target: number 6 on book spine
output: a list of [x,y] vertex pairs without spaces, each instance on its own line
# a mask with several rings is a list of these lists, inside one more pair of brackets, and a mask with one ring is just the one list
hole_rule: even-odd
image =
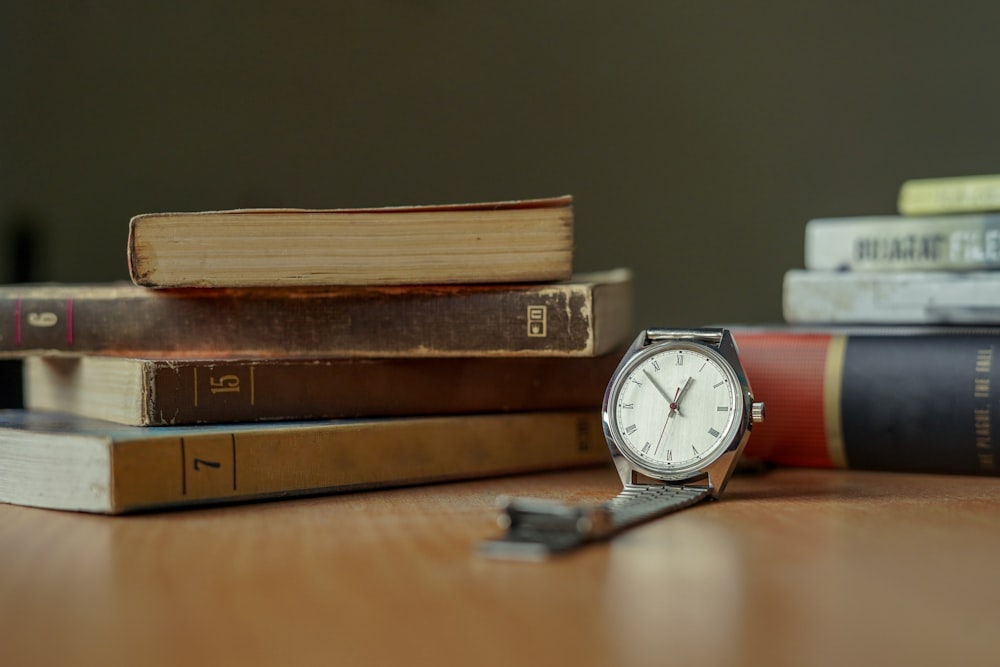
[[182,493],[185,498],[216,498],[236,493],[235,440],[231,434],[220,434],[181,438],[180,444],[183,463],[182,486]]

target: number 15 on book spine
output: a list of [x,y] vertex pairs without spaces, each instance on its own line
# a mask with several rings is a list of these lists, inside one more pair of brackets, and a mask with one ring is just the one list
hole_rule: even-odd
[[254,406],[256,401],[256,394],[254,367],[238,368],[233,367],[225,368],[211,367],[203,368],[200,374],[199,369],[196,365],[192,368],[193,390],[193,404],[195,408],[203,407],[206,403],[210,404],[215,400],[235,401]]

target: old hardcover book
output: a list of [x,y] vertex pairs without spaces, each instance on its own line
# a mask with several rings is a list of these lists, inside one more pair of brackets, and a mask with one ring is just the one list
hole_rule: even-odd
[[744,455],[779,465],[959,474],[1000,475],[997,447],[1000,442],[1000,329],[903,328],[803,329],[788,327],[731,327],[756,398],[767,405],[767,420],[755,426]]
[[117,513],[191,505],[263,499],[462,479],[605,463],[609,461],[597,410],[354,420],[187,427],[132,427],[58,413],[12,410],[0,412],[0,502],[99,513]]
[[631,337],[632,275],[625,269],[577,275],[569,281],[535,284],[434,286],[153,290],[128,284],[87,286],[79,285],[19,285],[0,287],[0,357],[20,357],[43,353],[94,353],[141,357],[355,357],[530,356],[593,356],[614,350]]
[[991,174],[954,177],[913,179],[905,181],[900,189],[897,205],[899,212],[906,215],[924,215],[1000,211],[1000,175]]
[[983,270],[1000,268],[1000,214],[962,214],[930,216],[878,216],[814,219],[807,223],[805,233],[805,269],[816,270],[887,271],[943,270]]
[[785,273],[783,284],[783,314],[786,322],[800,324],[841,323],[852,324],[1000,324],[1000,271],[954,272],[848,272],[791,270]]
[[250,209],[188,213],[160,213],[135,216],[130,222],[128,249],[130,276],[136,284],[152,287],[229,287],[331,285],[392,285],[548,281],[568,279],[572,272],[573,230],[572,197],[472,204],[364,209]]
[[481,357],[284,360],[171,360],[94,356],[72,357],[28,357],[24,364],[24,395],[26,408],[58,411],[134,425],[150,426],[307,419],[580,409],[599,409],[607,382],[621,357],[617,352],[593,357]]

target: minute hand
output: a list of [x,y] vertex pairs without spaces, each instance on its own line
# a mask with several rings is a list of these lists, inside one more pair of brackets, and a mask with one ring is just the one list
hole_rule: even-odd
[[670,397],[667,391],[658,383],[654,377],[648,370],[644,369],[643,371],[646,376],[661,395],[670,403],[672,402]]

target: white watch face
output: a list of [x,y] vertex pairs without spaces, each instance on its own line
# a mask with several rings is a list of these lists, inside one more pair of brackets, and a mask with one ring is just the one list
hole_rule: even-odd
[[606,418],[612,435],[624,456],[641,467],[666,478],[679,477],[696,472],[720,456],[732,442],[738,429],[744,408],[741,385],[729,364],[715,351],[700,345],[684,342],[657,343],[635,357],[613,382],[609,393]]

